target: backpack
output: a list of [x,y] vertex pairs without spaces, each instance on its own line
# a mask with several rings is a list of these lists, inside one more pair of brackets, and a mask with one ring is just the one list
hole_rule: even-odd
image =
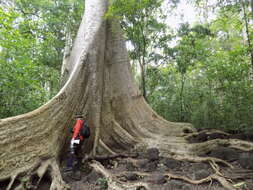
[[85,138],[89,138],[90,134],[90,129],[87,123],[86,123],[84,120],[83,125],[80,132],[81,136],[83,136]]

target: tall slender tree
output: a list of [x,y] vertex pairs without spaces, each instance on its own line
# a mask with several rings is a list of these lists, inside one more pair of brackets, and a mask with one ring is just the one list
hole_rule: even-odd
[[253,81],[253,53],[252,42],[250,34],[249,15],[246,13],[248,12],[247,9],[248,6],[247,5],[248,2],[243,0],[240,0],[240,2],[242,9],[243,14],[243,18],[245,25],[246,35],[248,46],[248,51],[250,56],[251,64],[251,73],[252,73],[251,75]]

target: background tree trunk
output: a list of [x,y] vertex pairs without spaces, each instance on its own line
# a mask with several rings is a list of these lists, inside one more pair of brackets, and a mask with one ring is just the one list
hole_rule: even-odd
[[71,62],[69,61],[71,49],[72,43],[71,36],[70,32],[66,32],[66,39],[64,51],[63,60],[61,70],[61,75],[60,84],[61,88],[66,82],[66,81],[69,77],[69,71],[70,73],[69,65],[67,65]]
[[[246,7],[245,3],[246,3],[245,1],[241,1],[241,5],[243,10],[243,18],[245,23],[246,35],[248,46],[248,50],[250,55],[251,65],[251,77],[253,81],[253,52],[251,39],[250,35],[249,26],[249,19],[246,12]],[[251,0],[251,4],[252,6],[252,2]]]
[[253,0],[250,1],[251,7],[251,12],[253,18]]

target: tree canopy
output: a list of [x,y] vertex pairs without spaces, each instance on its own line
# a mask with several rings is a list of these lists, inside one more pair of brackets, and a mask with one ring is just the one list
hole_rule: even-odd
[[[130,1],[114,0],[105,16],[110,19],[116,17],[121,20],[121,26],[128,41],[128,49],[135,78],[145,98],[156,111],[168,120],[192,122],[196,127],[211,127],[237,129],[243,126],[252,130],[253,122],[250,116],[253,101],[252,90],[253,57],[252,50],[252,24],[251,4],[247,1],[217,1],[213,2],[207,1],[187,1],[190,5],[195,7],[199,15],[199,21],[192,23],[181,23],[179,28],[173,28],[169,25],[170,19],[166,12],[173,12],[180,3],[176,1],[171,2],[147,0],[139,1]],[[13,3],[2,3],[0,11],[0,31],[1,35],[0,46],[0,74],[1,78],[0,99],[0,118],[11,116],[30,111],[49,100],[59,90],[60,82],[60,72],[64,50],[67,45],[71,47],[80,21],[83,8],[83,2],[70,0],[49,2],[43,0],[39,1],[20,0]]]
[[0,117],[3,118],[20,114],[33,110],[46,102],[59,91],[60,73],[66,39],[69,34],[73,40],[80,23],[83,9],[83,1],[40,1],[20,0],[9,4],[3,4],[0,8],[0,97]]

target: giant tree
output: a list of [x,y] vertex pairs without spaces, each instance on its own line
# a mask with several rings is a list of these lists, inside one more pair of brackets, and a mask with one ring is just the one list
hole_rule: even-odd
[[[88,119],[92,129],[92,133],[89,151],[93,154],[114,154],[134,148],[139,149],[151,147],[157,147],[163,155],[169,155],[177,159],[199,162],[203,161],[210,162],[216,172],[207,178],[197,181],[182,178],[196,184],[216,179],[229,189],[235,189],[228,181],[219,174],[218,161],[230,165],[222,160],[208,157],[202,158],[197,155],[206,152],[219,145],[224,145],[245,150],[252,150],[253,144],[248,142],[231,139],[223,140],[219,139],[202,143],[192,144],[187,143],[186,137],[196,132],[190,124],[168,122],[156,114],[147,104],[136,86],[130,73],[129,61],[123,37],[117,21],[105,20],[104,16],[108,5],[108,1],[94,0],[85,0],[85,12],[69,60],[71,67],[69,79],[56,96],[43,106],[29,113],[0,120],[0,180],[10,180],[7,190],[11,189],[12,185],[22,176],[36,175],[39,180],[44,174],[50,172],[52,179],[51,189],[68,189],[61,177],[57,160],[67,136],[68,128],[71,123],[71,117],[77,112],[88,113]],[[128,186],[116,183],[109,183],[109,188],[128,189]],[[179,176],[167,174],[170,178],[181,178]]]

